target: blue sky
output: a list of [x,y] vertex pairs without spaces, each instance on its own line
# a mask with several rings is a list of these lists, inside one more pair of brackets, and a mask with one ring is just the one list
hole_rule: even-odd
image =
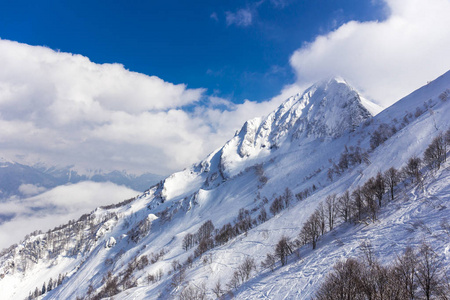
[[173,83],[185,83],[191,88],[208,88],[208,95],[215,95],[239,103],[246,99],[259,101],[269,99],[279,93],[283,85],[295,82],[295,75],[289,64],[290,55],[305,42],[310,42],[319,34],[328,32],[351,20],[365,21],[385,19],[386,13],[385,5],[382,1],[341,0],[269,0],[257,2],[220,0],[202,1],[145,1],[141,0],[123,1],[18,1],[0,1],[0,38],[33,45],[44,45],[56,50],[84,55],[96,63],[120,63],[130,70],[159,77]]
[[386,107],[450,69],[450,0],[296,0],[232,1],[219,0],[203,1],[68,1],[0,0],[0,132],[0,157],[26,164],[39,163],[50,166],[72,166],[80,172],[101,169],[105,171],[124,170],[133,173],[149,172],[166,175],[200,161],[231,138],[246,120],[267,115],[289,97],[301,92],[316,81],[335,75],[343,77],[366,98]]

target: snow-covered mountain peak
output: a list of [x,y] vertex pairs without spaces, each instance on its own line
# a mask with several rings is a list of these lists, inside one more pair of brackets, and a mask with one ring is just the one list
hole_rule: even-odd
[[332,87],[334,86],[345,85],[352,89],[352,88],[346,80],[342,77],[338,75],[334,75],[336,76],[330,76],[319,81],[312,85],[311,87],[316,87],[327,88],[328,90],[328,86]]
[[301,143],[320,138],[335,138],[346,132],[351,131],[360,124],[371,117],[380,110],[377,105],[365,99],[341,77],[332,77],[314,84],[303,93],[291,97],[284,102],[274,111],[265,117],[257,118],[247,121],[237,135],[230,140],[220,151],[221,159],[221,168],[226,177],[237,173],[247,166],[249,162],[268,155],[281,147],[290,147],[292,143]]
[[353,130],[360,124],[373,116],[372,111],[366,104],[376,107],[377,105],[365,99],[341,77],[332,77],[314,84],[303,93],[292,96],[285,101],[271,113],[264,117],[257,117],[246,121],[238,133],[221,148],[212,153],[204,160],[191,168],[174,174],[163,181],[160,197],[164,201],[191,194],[194,190],[214,188],[224,180],[228,179],[253,166],[267,159],[271,154],[287,152],[292,147],[311,142],[318,139],[333,139]]

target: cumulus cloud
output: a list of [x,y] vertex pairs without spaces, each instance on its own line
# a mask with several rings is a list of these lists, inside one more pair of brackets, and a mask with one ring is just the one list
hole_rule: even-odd
[[36,230],[40,230],[45,231],[67,222],[72,219],[78,219],[82,214],[87,213],[99,206],[113,204],[140,194],[138,192],[125,187],[116,185],[112,183],[81,182],[76,184],[60,186],[33,197],[22,199],[14,199],[10,201],[0,203],[0,220],[5,219],[0,224],[0,249],[7,247],[23,238],[27,234]]
[[227,26],[234,25],[242,27],[246,27],[252,24],[252,17],[253,19],[252,11],[249,9],[240,9],[235,13],[228,11],[225,13],[226,19]]
[[[39,162],[44,164],[61,166],[74,165],[74,170],[81,172],[99,169],[106,171],[117,170],[126,170],[133,173],[148,172],[159,174],[170,174],[202,159],[210,152],[224,143],[249,118],[267,113],[276,107],[277,102],[259,104],[248,101],[240,105],[233,104],[228,100],[213,96],[207,97],[204,89],[190,89],[185,85],[168,83],[159,78],[129,71],[119,64],[95,64],[84,56],[58,52],[44,47],[33,46],[0,39],[0,129],[0,144],[2,156],[26,164]],[[32,187],[23,186],[23,193],[31,193]],[[185,105],[199,108],[186,110]]]
[[[318,37],[295,52],[290,60],[298,78],[297,83],[284,89],[277,98],[261,103],[246,101],[238,105],[219,97],[207,96],[204,89],[192,89],[182,84],[172,84],[154,76],[149,76],[129,71],[119,64],[95,64],[85,57],[0,39],[0,139],[1,155],[22,163],[43,163],[49,165],[74,165],[76,171],[101,169],[106,170],[126,170],[131,173],[150,172],[166,175],[186,167],[204,158],[207,154],[223,144],[248,119],[269,113],[282,101],[316,81],[335,74],[343,76],[370,98],[385,106],[389,104],[443,73],[450,67],[450,20],[445,13],[450,10],[450,2],[446,0],[387,0],[386,4],[390,11],[385,20],[377,22],[348,22],[332,32]],[[229,25],[245,24],[251,22],[252,9],[244,9],[229,15]]]
[[39,186],[32,184],[21,184],[18,189],[18,190],[22,195],[27,196],[32,196],[43,192],[47,189],[44,187]]
[[310,83],[330,75],[342,75],[368,96],[383,106],[387,106],[431,80],[442,74],[450,68],[450,56],[447,51],[450,47],[450,19],[448,15],[450,8],[450,0],[385,0],[389,13],[385,21],[363,22],[348,22],[328,34],[319,36],[312,42],[295,51],[290,60],[292,66],[296,72],[299,82]]

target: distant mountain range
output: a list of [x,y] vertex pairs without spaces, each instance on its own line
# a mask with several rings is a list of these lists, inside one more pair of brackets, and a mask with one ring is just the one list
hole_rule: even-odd
[[155,174],[147,173],[140,175],[135,175],[122,171],[103,172],[100,170],[91,172],[91,175],[80,175],[69,167],[62,168],[38,166],[31,166],[22,164],[4,159],[0,159],[0,199],[5,199],[13,196],[24,197],[36,194],[40,191],[53,188],[57,186],[72,183],[77,183],[83,181],[105,182],[109,181],[118,185],[123,185],[135,190],[143,192],[151,186],[160,181],[163,177]]

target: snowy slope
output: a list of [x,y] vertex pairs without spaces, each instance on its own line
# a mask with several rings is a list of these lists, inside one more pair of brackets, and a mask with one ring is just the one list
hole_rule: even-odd
[[[355,226],[344,223],[322,237],[315,251],[307,245],[300,248],[300,259],[293,254],[284,268],[278,265],[274,272],[260,268],[260,263],[283,235],[293,239],[297,237],[305,221],[327,195],[351,190],[379,172],[392,166],[399,168],[413,155],[420,156],[437,133],[450,127],[450,101],[441,101],[438,97],[450,87],[450,71],[372,118],[373,107],[341,79],[335,78],[318,83],[302,94],[289,99],[270,115],[248,121],[236,136],[197,165],[172,175],[134,200],[115,207],[100,208],[76,222],[46,234],[35,233],[18,246],[12,247],[0,257],[0,288],[5,299],[21,299],[60,274],[67,273],[66,279],[57,287],[41,296],[45,299],[68,299],[85,298],[91,286],[92,296],[103,289],[108,271],[122,280],[135,259],[139,262],[144,256],[155,261],[131,271],[132,283],[121,283],[116,299],[176,299],[184,286],[205,287],[209,298],[213,298],[212,288],[219,279],[224,289],[234,272],[247,256],[254,258],[259,268],[247,282],[232,291],[237,299],[307,299],[314,294],[323,277],[331,270],[333,263],[344,257],[359,255],[358,244],[369,238],[383,262],[389,262],[409,244],[419,244],[424,238],[430,239],[449,265],[450,245],[448,238],[439,226],[441,220],[449,215],[450,188],[449,162],[437,173],[426,177],[423,191],[412,185],[397,190],[397,200],[384,206],[376,222]],[[249,217],[256,220],[263,206],[268,214],[267,222],[255,222],[251,229],[207,251],[187,268],[183,282],[178,287],[172,286],[175,261],[184,264],[197,246],[184,251],[182,244],[187,233],[193,234],[209,219],[217,229],[238,219],[240,209],[248,210]],[[341,153],[358,147],[367,152],[367,162],[351,166],[330,180],[326,171],[339,161]],[[268,210],[273,200],[284,193],[287,187],[295,194],[309,189],[311,195],[274,215]],[[373,133],[387,126],[395,129],[384,142],[371,149]],[[148,281],[148,275],[155,275],[162,270],[160,281]]]

